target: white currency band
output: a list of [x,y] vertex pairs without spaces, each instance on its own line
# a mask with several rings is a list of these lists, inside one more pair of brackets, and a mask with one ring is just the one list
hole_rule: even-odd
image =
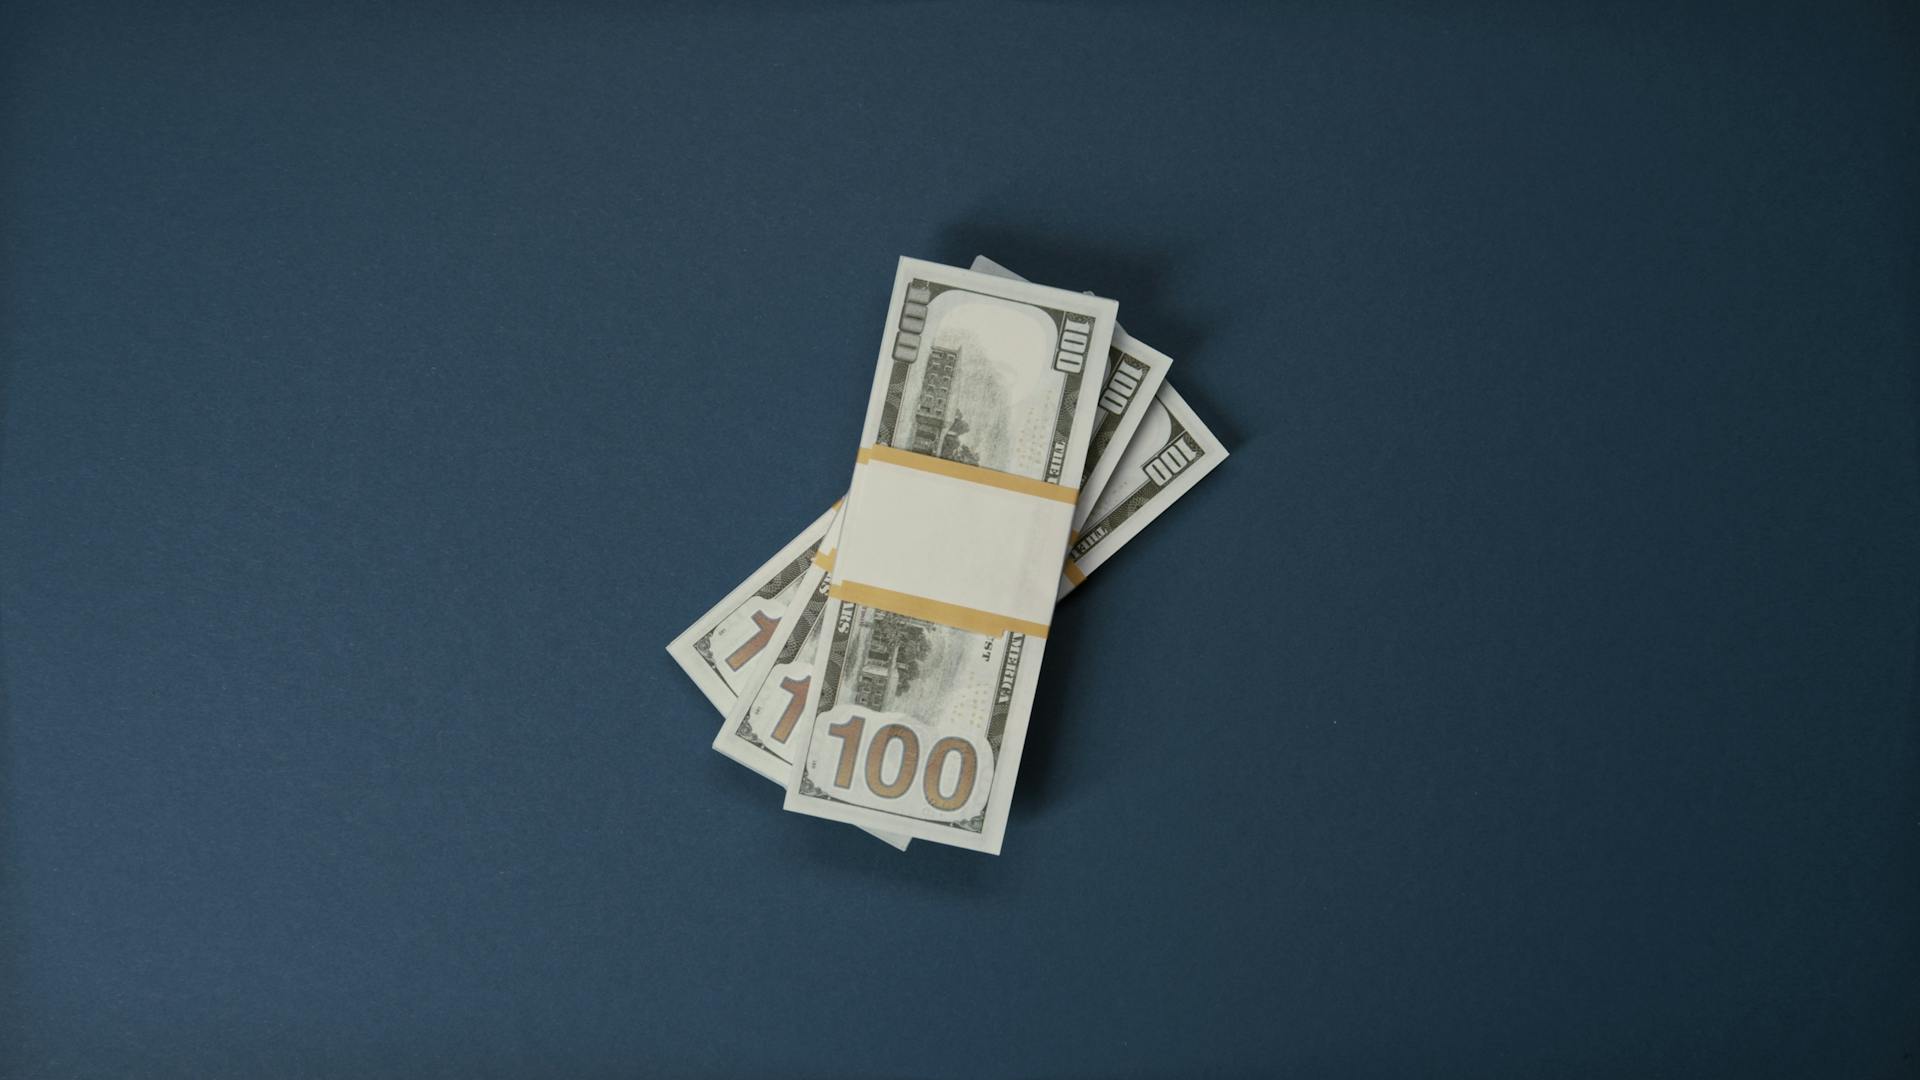
[[[865,452],[856,470],[833,568],[838,588],[849,597],[908,614],[973,629],[993,626],[993,621],[940,616],[944,608],[998,617],[1007,629],[1043,634],[1051,617],[1074,507],[1071,489],[996,473],[987,483],[965,477],[986,472],[881,447]],[[898,604],[876,598],[884,596],[909,599]]]

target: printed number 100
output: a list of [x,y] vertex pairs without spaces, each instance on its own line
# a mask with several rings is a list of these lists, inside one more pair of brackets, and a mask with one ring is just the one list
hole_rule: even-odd
[[[921,750],[918,737],[909,727],[891,722],[877,729],[865,751],[864,786],[875,795],[887,799],[899,798],[913,786],[920,764]],[[927,803],[942,811],[960,809],[972,794],[978,773],[978,762],[975,748],[967,739],[951,736],[938,740],[927,755],[921,784]],[[827,727],[828,734],[842,741],[834,785],[848,790],[853,784],[866,726],[866,717],[855,715],[843,722]],[[942,792],[942,778],[948,756],[959,755],[959,773],[951,792]],[[888,752],[895,741],[902,745],[902,755],[890,781],[885,778]]]

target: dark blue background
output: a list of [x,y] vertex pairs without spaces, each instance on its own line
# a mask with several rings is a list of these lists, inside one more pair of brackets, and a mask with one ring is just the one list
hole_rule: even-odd
[[[1901,1076],[1920,1072],[1920,559],[1916,28],[1911,9],[1305,5],[1292,8],[1012,5],[666,8],[529,4],[361,9],[11,7],[0,26],[4,240],[0,778],[0,1064],[17,1077],[818,1075]],[[983,250],[1027,275],[1120,298],[1127,327],[1181,359],[1173,380],[1231,445],[1234,457],[1062,609],[1004,857],[920,847],[903,857],[852,831],[778,812],[778,791],[707,749],[718,721],[661,646],[836,495],[847,475],[896,255],[964,261]]]

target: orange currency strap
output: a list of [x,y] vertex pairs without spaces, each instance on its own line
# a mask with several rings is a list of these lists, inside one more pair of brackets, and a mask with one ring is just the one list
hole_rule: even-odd
[[875,462],[904,467],[1073,505],[1077,501],[1079,489],[1045,481],[1002,472],[882,445],[860,448],[856,458],[857,465]]
[[854,582],[836,581],[829,590],[830,597],[972,632],[994,636],[1010,632],[1045,639],[1049,625]]

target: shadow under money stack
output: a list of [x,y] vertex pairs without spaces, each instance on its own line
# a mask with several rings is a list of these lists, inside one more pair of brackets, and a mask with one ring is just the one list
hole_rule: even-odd
[[667,647],[723,716],[714,748],[786,788],[785,809],[854,825],[903,850],[913,837],[995,854],[1000,850],[1054,605],[1226,457],[1225,449],[1164,380],[1172,360],[1119,330],[1114,301],[1027,282],[982,256],[970,270],[901,259],[848,493]]

